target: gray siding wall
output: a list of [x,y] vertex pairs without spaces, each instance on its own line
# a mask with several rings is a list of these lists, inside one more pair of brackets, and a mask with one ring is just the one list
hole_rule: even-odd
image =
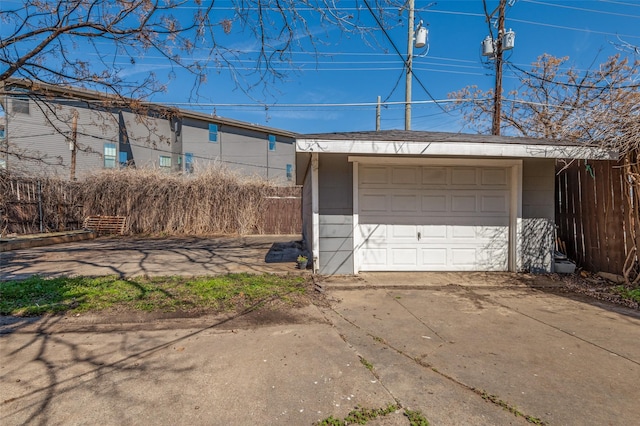
[[172,158],[171,163],[172,169],[175,170],[178,162],[177,156],[174,152],[172,144],[172,133],[170,123],[167,119],[147,117],[139,118],[135,114],[128,112],[121,112],[122,120],[122,129],[124,136],[123,145],[128,144],[131,150],[132,156],[129,160],[138,168],[146,168],[148,167],[159,168],[160,156],[168,156]]
[[553,267],[553,260],[555,221],[555,159],[524,159],[523,163],[522,182],[522,211],[520,255],[521,259],[519,269],[534,272],[551,272]]
[[9,156],[9,169],[34,175],[46,175],[70,178],[71,151],[69,145],[72,129],[72,119],[75,110],[78,114],[77,137],[76,177],[80,177],[103,167],[103,151],[104,143],[118,143],[118,118],[113,114],[86,109],[81,104],[71,105],[58,105],[51,111],[39,107],[29,99],[29,113],[13,112],[13,99],[9,97],[8,101],[6,136],[12,150],[23,157],[19,162],[15,156]]
[[216,164],[220,157],[220,140],[217,142],[209,142],[209,136],[208,123],[198,120],[188,118],[183,120],[182,131],[182,141],[184,153],[191,153],[193,156],[193,163],[194,171],[196,172]]
[[[118,167],[120,151],[126,152],[128,162],[138,168],[152,167],[160,168],[160,156],[171,157],[171,171],[184,171],[184,153],[191,153],[196,171],[216,163],[222,163],[244,175],[262,177],[282,185],[293,185],[295,174],[295,146],[294,139],[276,135],[275,150],[269,150],[269,133],[218,124],[213,117],[211,121],[188,118],[175,120],[179,125],[166,118],[143,117],[124,111],[114,113],[94,110],[81,103],[51,105],[56,114],[46,114],[30,100],[29,114],[11,112],[13,99],[9,98],[6,131],[9,142],[22,157],[40,159],[45,161],[27,160],[16,161],[16,157],[9,157],[8,168],[33,174],[50,175],[68,178],[70,173],[71,154],[67,137],[71,135],[72,111],[78,111],[78,151],[75,174],[79,178],[104,167],[104,143],[116,143],[116,167]],[[218,125],[218,142],[209,142],[209,122]],[[50,122],[62,131],[62,135],[54,129]],[[290,176],[286,176],[289,165]]]
[[[269,142],[267,133],[248,130],[218,124],[218,136],[216,142],[209,142],[209,122],[191,119],[184,119],[182,130],[182,140],[183,152],[193,154],[194,166],[196,171],[200,168],[205,168],[214,164],[223,164],[231,170],[239,171],[243,174],[268,179],[277,183],[290,185],[294,184],[295,170],[295,147],[293,139],[276,136],[276,149],[269,152]],[[287,165],[291,165],[291,178],[287,178]],[[210,122],[216,124],[215,119]]]
[[347,155],[331,154],[326,154],[319,157],[319,233],[320,264],[319,273],[324,274],[350,274],[354,273],[353,266],[353,170],[352,163],[348,162]]

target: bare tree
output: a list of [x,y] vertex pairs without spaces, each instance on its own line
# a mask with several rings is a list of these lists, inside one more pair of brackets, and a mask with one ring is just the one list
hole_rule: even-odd
[[[293,49],[315,52],[329,31],[336,30],[346,36],[367,33],[373,29],[365,24],[371,13],[367,7],[361,15],[358,1],[349,8],[330,0],[234,0],[221,6],[212,1],[190,0],[20,0],[4,3],[0,13],[0,94],[9,90],[13,78],[28,83],[26,93],[49,119],[54,129],[65,135],[70,133],[68,117],[61,117],[61,112],[48,105],[46,89],[52,86],[95,90],[105,95],[104,103],[97,107],[104,110],[123,108],[144,116],[150,112],[144,103],[152,94],[167,90],[168,83],[181,70],[180,79],[186,73],[192,77],[191,101],[201,95],[199,89],[216,70],[229,70],[234,77],[238,88],[246,91],[259,86],[264,86],[286,74],[282,69],[294,70]],[[369,1],[381,22],[397,23],[397,2],[392,0]],[[252,46],[250,53],[233,48],[230,36],[241,31],[246,39]],[[67,99],[83,101],[81,97],[69,91]],[[161,66],[149,66],[150,59],[163,62]],[[8,142],[0,151],[7,155],[10,147]],[[132,73],[131,68],[140,67],[146,72]],[[15,151],[25,158],[31,154]],[[159,114],[171,115],[171,109]],[[167,69],[162,75],[157,69]],[[90,106],[97,106],[93,99]]]
[[[578,140],[582,142],[620,146],[619,131],[637,112],[639,94],[636,80],[639,76],[640,64],[616,55],[594,68],[582,72],[568,65],[568,58],[559,58],[548,55],[541,55],[529,71],[508,64],[520,77],[520,87],[508,93],[503,101],[504,105],[501,114],[503,130],[508,134],[520,136]],[[490,121],[493,104],[493,90],[482,91],[475,86],[470,86],[449,94],[449,98],[459,100],[451,107],[461,109],[469,126],[480,133],[486,132],[491,125]]]
[[[193,74],[196,87],[206,79],[210,67],[234,67],[232,60],[242,53],[228,45],[228,35],[237,29],[249,34],[248,39],[255,41],[257,54],[254,58],[254,72],[261,80],[269,76],[281,76],[274,64],[291,63],[293,46],[313,50],[319,40],[316,34],[336,28],[344,33],[362,33],[371,29],[364,25],[357,6],[351,10],[330,0],[232,0],[230,8],[216,7],[214,1],[158,0],[59,0],[55,1],[24,0],[4,4],[0,14],[3,32],[0,42],[0,83],[12,77],[25,78],[35,82],[70,85],[87,88],[101,88],[108,92],[137,99],[166,87],[153,71],[139,81],[123,77],[124,70],[150,55],[160,56],[171,66],[187,70]],[[379,14],[384,18],[393,1],[375,1]]]

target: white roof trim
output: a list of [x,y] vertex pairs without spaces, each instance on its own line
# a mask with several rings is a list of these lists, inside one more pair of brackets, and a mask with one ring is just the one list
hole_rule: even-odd
[[457,156],[504,157],[529,158],[576,158],[585,159],[618,160],[618,153],[614,150],[584,146],[505,143],[441,142],[376,141],[368,140],[347,140],[300,139],[296,140],[296,152],[306,152],[385,155]]

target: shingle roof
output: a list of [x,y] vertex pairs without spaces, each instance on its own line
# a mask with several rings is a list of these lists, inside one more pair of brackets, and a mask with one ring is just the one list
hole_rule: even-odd
[[517,144],[526,145],[553,145],[576,146],[592,146],[592,145],[580,142],[567,140],[559,140],[519,137],[500,136],[473,134],[418,131],[392,130],[383,130],[381,131],[339,132],[331,133],[297,134],[297,139],[331,140],[350,141],[382,141],[389,142],[393,141],[412,142],[440,142],[463,143],[463,142],[480,143]]

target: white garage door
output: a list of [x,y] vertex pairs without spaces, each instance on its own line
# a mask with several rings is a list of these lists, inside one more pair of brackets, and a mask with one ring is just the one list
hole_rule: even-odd
[[360,164],[359,171],[358,209],[359,213],[359,262],[361,271],[502,271],[508,269],[509,207],[510,193],[508,168],[494,167],[404,166],[368,165]]

